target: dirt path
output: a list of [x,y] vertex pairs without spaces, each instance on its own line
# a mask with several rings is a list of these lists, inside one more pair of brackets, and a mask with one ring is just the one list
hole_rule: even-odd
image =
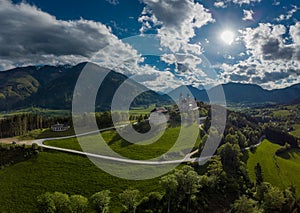
[[18,144],[32,145],[33,142],[34,144],[34,140],[20,140],[16,138],[0,138],[0,143],[9,144],[13,144],[11,143],[15,141],[17,145]]

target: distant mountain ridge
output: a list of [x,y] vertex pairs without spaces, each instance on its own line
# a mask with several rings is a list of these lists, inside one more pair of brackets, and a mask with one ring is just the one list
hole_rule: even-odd
[[[0,72],[0,111],[6,111],[29,107],[33,106],[37,107],[57,109],[71,109],[73,93],[77,80],[86,63],[82,63],[74,66],[67,65],[61,66],[34,66],[22,67]],[[282,89],[266,90],[257,85],[251,84],[229,83],[222,85],[226,99],[228,104],[251,105],[260,104],[281,104],[299,102],[300,98],[300,84],[296,84],[290,87]],[[111,71],[106,77],[99,90],[96,102],[96,109],[100,111],[109,110],[113,96],[118,87],[125,81],[133,89],[139,88],[148,89],[142,85],[128,78],[123,74]],[[168,104],[172,103],[169,96],[157,93],[153,91],[149,90],[136,98],[131,106],[146,106],[152,104]],[[180,94],[187,87],[198,101],[210,102],[206,91],[188,85],[177,88],[168,94],[174,98],[178,98]],[[215,86],[208,91],[214,93],[218,91]]]
[[[296,100],[300,98],[300,84],[296,84],[287,88],[271,90],[267,90],[257,85],[253,84],[229,83],[225,84],[222,84],[223,89],[227,103],[250,105],[257,104],[265,104],[269,103],[280,104],[284,104],[291,103]],[[208,102],[209,100],[206,90],[198,89],[189,85],[185,87],[187,87],[198,101]],[[182,90],[182,86],[176,89],[169,94],[175,95],[175,96],[180,94]],[[214,88],[208,89],[209,93],[213,94],[217,91],[217,87],[212,87]]]
[[[10,70],[0,72],[0,111],[6,111],[33,106],[45,108],[58,109],[71,109],[73,93],[77,80],[86,63],[82,63],[74,66],[44,66],[40,67],[32,66],[17,68]],[[146,88],[142,85],[128,78],[123,74],[111,71],[106,77],[98,91],[96,103],[96,109],[100,111],[109,110],[113,96],[118,87],[126,80],[126,84],[133,90],[140,88],[148,90],[140,95],[133,101],[132,106],[145,106],[156,103],[161,104],[166,103],[164,104],[170,103],[170,99]]]

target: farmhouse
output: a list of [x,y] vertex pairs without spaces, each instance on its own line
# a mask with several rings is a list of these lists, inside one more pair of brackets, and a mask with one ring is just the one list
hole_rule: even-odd
[[67,131],[70,127],[69,125],[65,124],[61,124],[57,123],[57,124],[51,126],[51,130],[55,132]]

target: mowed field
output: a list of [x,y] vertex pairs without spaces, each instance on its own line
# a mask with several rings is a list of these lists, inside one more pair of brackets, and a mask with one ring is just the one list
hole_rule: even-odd
[[103,190],[110,189],[113,205],[110,206],[111,212],[121,212],[122,208],[117,195],[129,187],[137,188],[140,192],[141,197],[153,191],[163,192],[159,182],[159,178],[149,180],[137,181],[132,181],[118,178],[110,175],[96,167],[88,158],[82,156],[53,151],[45,151],[40,153],[37,157],[31,159],[0,170],[0,212],[10,212],[14,213],[37,212],[36,201],[37,196],[46,192],[52,192],[59,191],[70,195],[79,194],[89,197],[96,192]]
[[255,182],[255,176],[254,169],[255,165],[259,162],[262,168],[263,175],[264,181],[269,182],[274,185],[282,189],[286,188],[291,185],[295,186],[297,190],[297,196],[300,197],[300,149],[292,149],[278,156],[275,153],[280,146],[276,144],[274,144],[267,140],[264,140],[261,145],[257,147],[257,149],[254,154],[249,151],[249,158],[247,162],[247,166],[251,180]]
[[[180,127],[174,127],[170,128],[167,128],[163,135],[159,138],[153,143],[145,145],[135,144],[130,143],[118,136],[115,130],[102,132],[101,135],[104,139],[104,143],[106,144],[114,151],[119,154],[123,156],[131,159],[144,160],[155,158],[161,156],[168,151],[173,147],[174,152],[180,153],[181,151],[198,147],[200,143],[200,139],[197,132],[193,131],[192,133],[188,132],[180,133]],[[106,155],[110,155],[110,152],[105,151],[107,147],[104,147],[103,143],[99,142],[99,135],[95,135],[91,136],[86,136],[80,140],[80,145],[77,138],[73,138],[58,140],[47,141],[43,144],[57,147],[71,149],[81,151],[84,146],[84,151],[97,154]],[[179,134],[181,134],[180,142],[178,143]],[[197,140],[192,141],[191,138],[195,139]],[[148,141],[144,141],[145,143]],[[176,144],[174,148],[174,144]]]
[[300,138],[300,124],[296,124],[292,126],[296,129],[294,131],[290,132],[293,136]]
[[[111,190],[112,203],[111,207],[111,212],[121,212],[122,208],[118,196],[123,191],[128,188],[135,188],[139,190],[141,198],[154,191],[163,192],[163,190],[159,183],[159,178],[147,180],[137,181],[126,180],[112,176],[98,168],[86,157],[74,154],[48,150],[43,150],[38,156],[26,161],[4,168],[0,170],[0,212],[37,212],[36,203],[37,196],[46,192],[52,192],[59,191],[70,195],[79,194],[89,197],[96,192],[107,189]],[[107,131],[102,133],[102,136],[111,149],[124,156],[133,159],[149,159],[161,155],[170,149],[176,143],[180,130],[179,126],[172,128],[168,128],[159,140],[153,144],[145,145],[141,145],[131,144],[118,137],[115,131]],[[54,146],[77,150],[82,150],[76,138],[48,141],[45,143]],[[84,136],[91,152],[95,152],[94,148],[90,143],[96,136]],[[186,148],[187,143],[184,139],[188,140],[188,135],[183,135],[183,143],[176,148],[179,150]],[[195,145],[197,147],[200,141],[198,137]]]

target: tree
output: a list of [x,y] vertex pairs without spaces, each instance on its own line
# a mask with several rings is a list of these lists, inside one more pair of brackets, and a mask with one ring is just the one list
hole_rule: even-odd
[[55,204],[52,198],[52,194],[48,192],[44,194],[37,197],[37,204],[39,212],[44,213],[54,213],[56,211]]
[[281,190],[280,191],[277,187],[271,186],[266,193],[265,192],[264,199],[263,208],[265,213],[281,212],[284,202],[285,204],[285,199]]
[[81,195],[72,195],[71,197],[70,195],[70,200],[72,212],[75,213],[82,213],[87,212],[88,206],[88,199],[85,197]]
[[171,175],[164,176],[162,177],[160,182],[163,187],[166,191],[166,195],[168,202],[167,212],[169,213],[170,211],[170,206],[172,198],[176,195],[176,194],[178,183],[174,174],[169,174]]
[[238,137],[236,134],[230,134],[230,133],[226,135],[225,139],[225,143],[227,143],[227,142],[231,144],[238,144],[238,140],[239,142]]
[[198,174],[194,170],[192,167],[188,166],[184,166],[181,170],[176,170],[174,174],[177,180],[178,184],[178,193],[181,195],[183,195],[183,199],[186,199],[186,211],[189,212],[190,208],[191,200],[192,196],[198,191],[198,189],[200,186],[199,181],[200,183],[200,178]]
[[260,213],[263,211],[257,207],[257,202],[252,199],[248,198],[244,195],[242,196],[234,202],[233,207],[232,205],[231,212],[234,213]]
[[254,168],[255,172],[256,182],[257,185],[261,185],[261,184],[263,181],[262,169],[260,163],[257,163],[255,167]]
[[144,197],[138,206],[136,211],[139,213],[145,213],[156,212],[160,212],[162,211],[161,206],[162,195],[158,192],[152,192],[147,195],[149,196]]
[[66,213],[71,212],[71,208],[69,196],[66,194],[59,192],[54,192],[51,196],[54,202],[56,210],[55,212],[58,213]]
[[60,192],[50,193],[48,192],[44,194],[39,196],[38,196],[37,200],[38,204],[38,209],[39,207],[40,212],[55,213],[66,213],[71,212],[71,208],[69,196],[66,194]]
[[135,213],[137,205],[138,205],[138,199],[139,191],[135,189],[128,189],[124,191],[122,192],[124,193],[119,194],[119,197],[121,202],[123,206],[126,210],[128,212],[130,212]]
[[226,174],[224,170],[223,169],[220,156],[216,155],[209,160],[209,163],[207,169],[207,175],[208,179],[207,179],[209,186],[210,187],[217,188],[220,186],[220,182],[224,181],[226,177]]
[[283,207],[283,212],[297,212],[297,203],[296,190],[294,186],[290,186],[290,187],[286,189],[283,193],[284,193],[285,201],[285,203]]
[[104,213],[108,212],[109,208],[110,198],[109,193],[110,195],[110,191],[109,190],[106,190],[98,192],[91,196],[90,200],[90,204],[92,208],[93,209],[98,213]]
[[220,156],[224,171],[229,174],[236,175],[238,170],[239,170],[242,163],[240,159],[242,155],[241,152],[239,145],[237,144],[231,145],[233,144],[227,143],[223,145],[218,149],[218,153]]

